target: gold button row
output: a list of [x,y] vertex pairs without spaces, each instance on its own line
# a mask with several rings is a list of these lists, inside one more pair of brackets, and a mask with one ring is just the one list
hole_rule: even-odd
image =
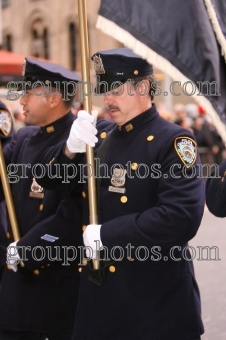
[[[110,272],[113,273],[116,271],[116,270],[115,266],[110,266],[109,269]],[[78,269],[78,273],[79,271],[81,273],[82,271],[82,267],[79,267]]]

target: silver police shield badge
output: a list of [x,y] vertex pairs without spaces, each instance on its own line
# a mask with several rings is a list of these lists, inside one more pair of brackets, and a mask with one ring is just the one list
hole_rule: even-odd
[[125,184],[125,180],[126,182],[125,176],[127,172],[125,169],[118,168],[114,168],[113,170],[113,174],[111,180],[112,187],[110,185],[108,190],[112,192],[123,193],[127,192],[125,191],[127,190],[123,187]]
[[0,110],[0,134],[1,132],[4,136],[8,136],[10,133],[12,129],[12,118],[9,112],[8,112],[4,110]]
[[36,181],[34,177],[33,180],[31,187],[31,190],[29,196],[29,197],[39,199],[43,199],[44,197],[44,190]]
[[197,145],[195,141],[191,138],[187,137],[177,137],[174,142],[174,146],[177,153],[179,157],[185,166],[188,168],[195,163],[197,156]]

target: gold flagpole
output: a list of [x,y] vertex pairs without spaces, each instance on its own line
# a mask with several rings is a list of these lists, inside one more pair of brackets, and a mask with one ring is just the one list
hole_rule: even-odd
[[[20,238],[19,228],[18,225],[15,212],[14,203],[12,197],[11,189],[9,184],[7,181],[7,174],[5,162],[2,148],[1,141],[0,142],[0,173],[2,184],[4,194],[7,208],[11,225],[13,236],[15,242],[19,240]],[[19,261],[21,267],[24,267],[24,263],[21,261]]]
[[[90,95],[87,95],[84,99],[83,105],[85,110],[90,113],[92,109],[91,97],[91,93],[89,85],[90,83],[90,60],[88,38],[87,21],[86,0],[78,0],[79,27],[79,31],[81,51],[82,80],[83,82],[83,93],[90,93]],[[90,224],[98,224],[97,207],[97,197],[95,177],[94,171],[95,167],[94,158],[94,152],[93,148],[86,144],[86,158],[87,164],[90,164],[93,171],[92,175],[88,174],[88,185],[89,206],[90,220]],[[99,259],[93,261],[93,269],[99,269]]]

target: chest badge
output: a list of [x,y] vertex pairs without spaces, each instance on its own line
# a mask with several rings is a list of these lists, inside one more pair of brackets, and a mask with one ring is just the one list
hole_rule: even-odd
[[127,172],[127,170],[119,168],[114,168],[113,170],[113,174],[111,180],[111,182],[112,186],[109,186],[108,191],[119,193],[125,193],[126,191],[125,187],[124,187],[126,179],[125,177]]
[[31,187],[31,190],[29,194],[29,197],[39,199],[43,199],[44,197],[44,190],[36,181],[34,177],[33,180]]

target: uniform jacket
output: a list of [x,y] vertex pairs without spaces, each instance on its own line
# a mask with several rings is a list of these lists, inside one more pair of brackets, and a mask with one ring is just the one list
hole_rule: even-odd
[[[44,197],[37,197],[31,189],[36,165],[41,154],[49,147],[54,145],[68,136],[74,116],[71,112],[48,126],[40,128],[36,127],[27,127],[19,130],[15,142],[5,148],[4,152],[7,163],[11,165],[8,169],[8,175],[11,183],[13,195],[21,237],[17,245],[21,247],[31,247],[24,256],[20,248],[19,253],[31,275],[25,276],[7,269],[4,274],[0,294],[0,329],[42,332],[61,332],[72,331],[73,327],[80,275],[78,268],[79,257],[72,261],[65,262],[66,254],[61,261],[55,260],[56,252],[54,247],[58,246],[61,257],[69,246],[76,248],[81,242],[82,229],[81,208],[81,196],[74,191],[73,195],[63,192],[44,191]],[[21,164],[30,165],[23,174],[22,167],[15,168],[12,164]],[[56,237],[55,241],[51,242],[48,238],[42,238],[45,234]],[[73,257],[73,250],[68,251],[68,256]],[[18,182],[16,175],[20,178]],[[9,230],[10,236],[13,233]],[[12,237],[9,242],[13,241]]]
[[[161,118],[153,105],[153,107],[125,124],[121,128],[115,127],[109,136],[109,145],[103,163],[107,164],[108,169],[121,166],[128,171],[118,187],[111,175],[101,179],[99,193],[99,221],[101,225],[101,239],[110,260],[116,261],[105,269],[105,280],[100,287],[89,280],[89,266],[84,266],[83,271],[73,340],[138,340],[197,340],[203,332],[199,292],[189,251],[187,242],[195,236],[201,221],[204,207],[204,181],[194,173],[200,162],[198,157],[193,166],[186,167],[179,155],[180,143],[191,143],[194,147],[194,138],[190,132]],[[89,200],[86,188],[82,194],[84,201]],[[77,184],[75,179],[70,182],[72,191]],[[46,179],[42,183],[51,185],[51,181]],[[89,223],[86,213],[86,224]],[[62,154],[59,158],[62,163]],[[124,188],[125,192],[118,190]]]
[[219,166],[217,165],[215,169],[211,175],[207,180],[206,185],[206,203],[209,209],[212,214],[218,217],[226,217],[226,188],[225,184],[226,178],[226,161],[223,161]]

